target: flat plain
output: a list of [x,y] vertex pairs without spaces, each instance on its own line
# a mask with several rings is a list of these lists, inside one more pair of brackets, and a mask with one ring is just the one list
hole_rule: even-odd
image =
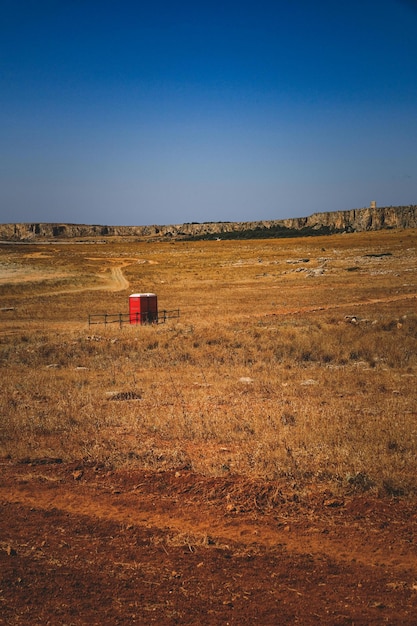
[[[417,607],[416,515],[417,481],[417,310],[417,231],[385,231],[292,239],[225,241],[70,241],[0,245],[0,454],[2,471],[0,481],[0,623],[11,624],[275,624],[279,623],[328,624],[414,624]],[[180,310],[180,317],[146,327],[118,323],[117,314],[127,314],[129,293],[156,292],[160,310]],[[112,324],[89,324],[89,314],[115,314]]]

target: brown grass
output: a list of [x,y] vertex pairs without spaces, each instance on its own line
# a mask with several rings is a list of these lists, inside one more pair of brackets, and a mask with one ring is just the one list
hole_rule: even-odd
[[[83,243],[0,246],[1,395],[0,454],[17,459],[49,456],[114,465],[133,463],[155,468],[184,468],[212,475],[238,474],[265,479],[286,478],[298,485],[327,480],[344,491],[373,490],[394,495],[417,491],[416,373],[417,369],[417,232],[409,230],[290,240],[149,243],[141,242]],[[159,295],[159,308],[181,308],[181,318],[157,327],[87,326],[88,313],[127,313],[130,292],[153,291]],[[120,267],[131,288],[118,290],[114,268]]]

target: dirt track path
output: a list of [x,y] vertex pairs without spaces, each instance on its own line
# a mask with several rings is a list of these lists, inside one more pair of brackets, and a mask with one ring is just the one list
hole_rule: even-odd
[[122,291],[129,288],[130,284],[123,272],[123,268],[130,264],[129,262],[124,262],[122,264],[110,267],[110,276],[102,273],[98,273],[97,276],[101,282],[98,283],[92,286],[76,286],[63,290],[47,292],[51,295],[60,295],[68,293],[77,293],[85,291],[104,291],[115,292]]
[[271,312],[266,314],[267,317],[271,316],[292,315],[302,313],[312,313],[322,311],[327,311],[344,308],[355,310],[356,307],[358,307],[375,304],[383,304],[408,300],[413,300],[417,299],[417,293],[412,293],[410,294],[401,294],[393,296],[388,296],[384,298],[378,298],[368,299],[364,301],[358,301],[347,303],[336,303],[320,306],[296,308],[288,309]]
[[343,504],[342,510],[328,512],[320,518],[310,510],[310,518],[299,521],[299,514],[292,516],[290,512],[285,512],[280,523],[279,514],[265,518],[257,518],[246,514],[230,515],[199,502],[198,506],[186,505],[177,497],[155,497],[155,493],[142,493],[140,488],[123,492],[115,487],[110,491],[102,492],[95,481],[91,484],[87,483],[69,487],[62,484],[36,484],[36,491],[30,481],[26,484],[13,487],[0,488],[0,500],[48,511],[58,510],[73,515],[84,515],[108,521],[156,528],[177,533],[188,533],[203,544],[205,537],[210,536],[217,545],[231,542],[250,547],[256,546],[271,549],[278,545],[298,554],[324,555],[343,562],[357,562],[367,566],[389,568],[393,572],[401,573],[412,572],[417,581],[417,550],[410,550],[409,542],[403,540],[400,535],[394,537],[380,528],[372,528],[372,537],[349,517],[350,502]]
[[130,284],[124,275],[122,269],[126,264],[114,267],[111,268],[111,280],[109,288],[108,286],[109,291],[121,291],[129,288]]
[[[6,624],[25,624],[25,611],[30,609],[31,623],[112,624],[231,624],[240,625],[289,623],[321,624],[414,624],[417,611],[417,547],[413,539],[417,530],[417,517],[414,502],[377,499],[363,495],[339,500],[326,492],[297,499],[288,492],[273,509],[244,509],[237,500],[231,508],[227,496],[221,497],[222,479],[208,479],[187,471],[156,472],[137,470],[109,472],[103,469],[72,465],[15,465],[3,461],[0,484],[0,600],[8,611]],[[235,485],[246,501],[249,494],[244,483]],[[234,489],[229,479],[227,489]]]
[[[77,293],[85,291],[103,290],[115,292],[128,289],[130,285],[123,272],[123,268],[131,264],[136,260],[125,260],[121,263],[119,259],[109,259],[110,263],[111,261],[118,263],[110,265],[106,264],[97,275],[99,281],[96,285],[90,286],[75,285],[65,289],[53,290],[46,290],[48,295],[59,295],[69,293]],[[0,283],[4,284],[35,283],[43,281],[63,279],[73,276],[63,272],[41,271],[37,269],[17,268],[12,268],[4,267],[0,269]],[[103,262],[103,259],[91,259]],[[110,268],[110,274],[106,273]]]

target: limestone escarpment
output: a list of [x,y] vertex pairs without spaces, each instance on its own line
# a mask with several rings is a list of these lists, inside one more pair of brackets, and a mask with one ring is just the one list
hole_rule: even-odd
[[359,232],[363,231],[378,230],[386,228],[417,228],[417,205],[410,206],[386,207],[374,207],[341,211],[321,213],[315,213],[306,218],[299,218],[284,220],[283,223],[287,228],[295,228],[299,229],[305,227],[314,228],[318,229],[326,226],[335,231]]
[[386,229],[398,229],[417,228],[417,205],[391,207],[374,207],[341,211],[315,213],[307,217],[278,220],[267,220],[248,222],[222,222],[190,223],[170,225],[123,226],[88,225],[61,223],[22,223],[0,224],[0,239],[4,241],[28,242],[74,239],[92,239],[112,237],[131,237],[143,239],[190,238],[223,236],[255,233],[259,236],[288,236],[288,234],[306,234],[340,232],[356,232]]

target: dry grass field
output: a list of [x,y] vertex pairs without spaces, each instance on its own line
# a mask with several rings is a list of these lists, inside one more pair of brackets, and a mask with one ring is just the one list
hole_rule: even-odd
[[[186,493],[201,494],[200,506],[222,506],[228,515],[274,512],[281,504],[319,496],[330,507],[342,507],[346,498],[373,498],[382,502],[401,500],[409,508],[417,495],[417,232],[409,229],[283,240],[184,242],[120,241],[0,245],[0,456],[5,467],[23,468],[33,508],[48,484],[65,479],[36,469],[58,461],[71,470],[77,485],[92,467],[97,475],[146,476],[156,498],[173,488],[170,481],[155,487],[158,477],[195,476]],[[149,326],[87,324],[89,313],[127,313],[130,292],[156,292],[160,309],[180,308],[180,318]],[[296,608],[282,615],[282,623],[293,622],[297,616],[304,623],[334,623],[362,623],[382,623],[380,598],[354,613],[355,600],[334,612],[319,604],[311,620]],[[184,545],[190,555],[211,545],[206,531],[192,535],[193,523],[182,521],[161,554]],[[160,614],[156,623],[225,623],[223,600],[212,613],[205,606],[203,622],[186,607]],[[412,623],[414,569],[405,585],[390,589],[403,594],[401,623]],[[252,623],[258,613],[248,614],[242,594],[242,613],[229,614],[230,623]],[[107,623],[135,623],[133,611],[111,619]],[[259,624],[274,623],[276,604],[271,607]],[[18,495],[7,497],[7,483],[1,492],[7,503],[20,501]],[[23,623],[12,611],[6,624]],[[155,623],[143,615],[136,623]],[[61,508],[85,514],[86,508],[65,508]],[[74,617],[66,623],[88,623]],[[46,617],[38,611],[39,624]]]
[[[37,245],[3,245],[0,250],[1,381],[1,415],[0,454],[14,458],[53,456],[68,460],[87,459],[115,466],[132,462],[151,468],[184,467],[209,475],[239,474],[270,479],[284,476],[297,481],[330,480],[342,489],[371,488],[390,493],[413,493],[417,487],[416,375],[417,371],[417,235],[414,231],[386,232],[291,240],[228,242],[117,243],[76,243]],[[181,318],[156,326],[87,325],[88,313],[127,313],[129,293],[153,290],[159,297],[159,308],[180,308]]]

